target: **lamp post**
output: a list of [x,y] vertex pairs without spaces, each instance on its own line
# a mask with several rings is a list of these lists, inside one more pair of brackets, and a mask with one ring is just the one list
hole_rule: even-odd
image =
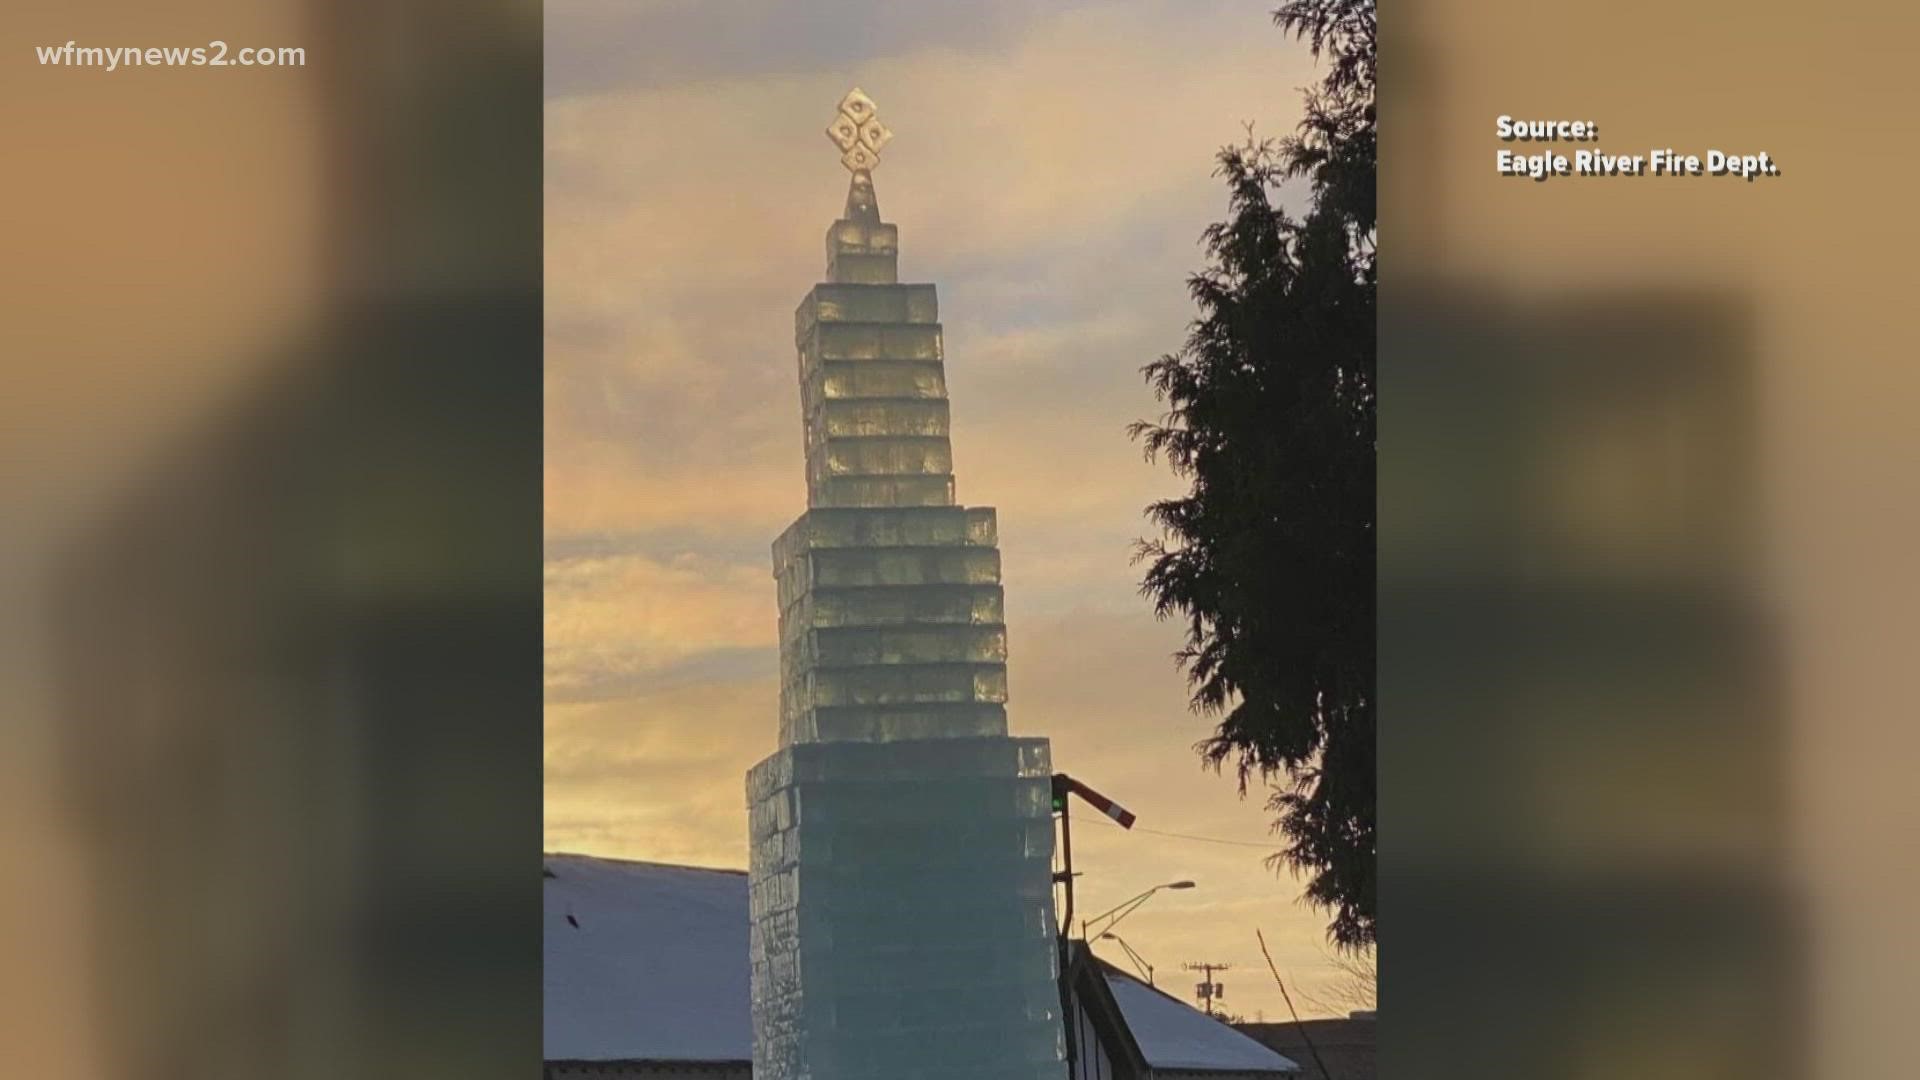
[[1150,987],[1154,986],[1154,967],[1142,957],[1131,946],[1118,936],[1110,932],[1101,934],[1101,940],[1111,940],[1118,944],[1134,965],[1145,977]]
[[1191,880],[1181,880],[1154,886],[1104,913],[1082,921],[1082,938],[1086,941],[1090,936],[1090,927],[1092,923],[1111,918],[1112,919],[1102,930],[1111,931],[1122,920],[1136,910],[1155,894],[1163,889],[1182,890],[1196,888],[1196,883]]

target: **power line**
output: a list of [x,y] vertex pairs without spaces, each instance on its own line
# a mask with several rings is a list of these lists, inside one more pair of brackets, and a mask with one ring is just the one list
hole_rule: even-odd
[[[1271,850],[1274,844],[1266,842],[1255,842],[1202,836],[1164,831],[1136,825],[1130,831],[1136,833],[1146,833],[1162,837],[1218,844],[1266,849]],[[1088,818],[1087,820],[1117,828],[1119,825],[1097,818]]]

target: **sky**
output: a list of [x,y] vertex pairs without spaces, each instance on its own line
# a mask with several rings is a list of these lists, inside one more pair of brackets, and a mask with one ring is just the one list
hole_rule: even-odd
[[939,286],[960,502],[998,508],[1009,633],[1010,728],[1052,738],[1055,762],[1139,814],[1133,833],[1087,818],[1074,837],[1081,913],[1099,913],[1158,883],[1192,878],[1197,889],[1159,894],[1119,929],[1166,989],[1192,997],[1185,961],[1226,961],[1226,1004],[1249,1017],[1287,1015],[1254,939],[1263,930],[1282,974],[1322,997],[1336,978],[1319,914],[1300,902],[1300,881],[1269,869],[1266,794],[1205,770],[1191,748],[1211,727],[1187,711],[1185,685],[1172,660],[1182,628],[1155,620],[1130,559],[1145,505],[1180,486],[1125,436],[1126,424],[1157,412],[1138,369],[1179,345],[1193,314],[1184,279],[1205,263],[1198,236],[1226,207],[1212,158],[1223,144],[1290,131],[1315,68],[1304,47],[1281,36],[1263,3],[1163,2],[921,4],[855,0],[791,4],[573,1],[546,4],[546,846],[551,850],[736,868],[746,864],[743,773],[775,748],[778,657],[769,543],[806,505],[791,312],[824,270],[823,233],[842,208],[847,177],[823,131],[849,87],[865,88],[896,135],[874,177],[883,218],[900,226],[900,278]]

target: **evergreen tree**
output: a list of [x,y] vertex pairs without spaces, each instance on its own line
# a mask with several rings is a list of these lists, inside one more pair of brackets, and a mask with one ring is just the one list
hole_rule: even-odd
[[[1243,794],[1256,777],[1274,791],[1270,805],[1285,846],[1268,861],[1307,876],[1307,898],[1330,914],[1329,936],[1342,948],[1365,949],[1375,941],[1375,104],[1376,14],[1374,0],[1290,0],[1273,18],[1328,65],[1321,84],[1307,91],[1305,117],[1293,138],[1226,148],[1217,159],[1229,191],[1229,217],[1203,232],[1209,266],[1188,281],[1199,312],[1182,349],[1147,366],[1143,373],[1167,412],[1130,429],[1150,458],[1162,458],[1190,485],[1186,495],[1147,508],[1163,535],[1139,543],[1138,558],[1147,565],[1142,587],[1161,617],[1183,617],[1188,639],[1177,659],[1190,680],[1193,709],[1220,722],[1197,749],[1215,768],[1233,760]],[[1304,218],[1292,221],[1277,205],[1281,184],[1306,179],[1311,197]]]

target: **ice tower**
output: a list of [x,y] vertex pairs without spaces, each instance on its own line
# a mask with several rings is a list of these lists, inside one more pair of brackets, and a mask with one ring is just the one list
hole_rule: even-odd
[[756,1080],[1060,1080],[1064,1072],[1051,876],[1050,762],[1047,741],[1006,735],[1006,642],[994,510],[956,504],[935,286],[897,283],[897,229],[880,220],[871,174],[888,134],[867,96],[855,89],[828,130],[853,175],[844,214],[827,233],[827,274],[799,305],[796,323],[809,507],[774,544],[782,665],[778,751],[749,771],[753,1068]]

